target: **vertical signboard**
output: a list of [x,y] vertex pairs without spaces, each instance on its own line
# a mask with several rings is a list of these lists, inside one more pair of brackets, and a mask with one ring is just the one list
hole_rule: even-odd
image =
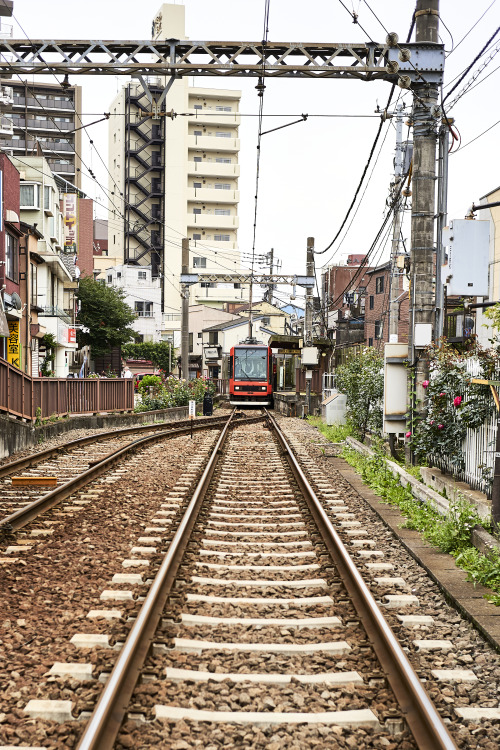
[[78,199],[76,193],[65,193],[63,196],[63,212],[64,234],[64,252],[70,254],[76,254],[78,250],[77,242],[78,232]]
[[3,232],[3,173],[4,172],[0,171],[0,232]]
[[9,336],[7,340],[7,361],[12,365],[20,369],[21,367],[21,358],[20,339],[19,332],[20,324],[19,320],[8,320]]

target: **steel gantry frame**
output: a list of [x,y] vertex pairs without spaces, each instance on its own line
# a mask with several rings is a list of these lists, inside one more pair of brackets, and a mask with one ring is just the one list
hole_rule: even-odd
[[225,77],[325,78],[373,80],[384,79],[408,89],[413,82],[441,83],[444,69],[444,46],[440,44],[410,43],[400,47],[397,34],[390,33],[384,42],[347,43],[235,42],[170,40],[156,41],[19,40],[6,39],[0,40],[0,73],[81,75],[153,75],[182,77],[187,75]]

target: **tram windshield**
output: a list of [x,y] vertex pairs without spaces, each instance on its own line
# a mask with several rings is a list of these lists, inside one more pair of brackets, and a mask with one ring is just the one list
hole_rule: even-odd
[[238,347],[234,349],[234,380],[248,380],[267,381],[267,349],[262,349]]

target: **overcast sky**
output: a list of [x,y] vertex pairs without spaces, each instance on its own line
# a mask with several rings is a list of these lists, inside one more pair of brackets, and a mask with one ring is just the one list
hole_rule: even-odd
[[[322,116],[263,137],[262,146],[256,252],[265,253],[273,246],[287,273],[305,273],[306,237],[315,236],[317,250],[326,247],[336,233],[351,200],[378,127],[378,118],[333,118],[326,115],[373,115],[377,104],[385,105],[391,85],[386,82],[276,79],[267,81],[263,107],[266,115],[288,115],[291,122],[303,113]],[[469,142],[500,119],[499,72],[500,55],[496,56],[478,78],[481,83],[462,97],[450,113],[455,118],[464,149],[450,155],[449,218],[461,218],[470,204],[500,185],[499,125],[468,146]],[[79,3],[62,0],[15,0],[14,15],[24,31],[14,21],[14,37],[84,39],[149,39],[151,34],[151,22],[161,4],[156,0],[89,0]],[[365,42],[368,38],[337,0],[270,0],[269,41]],[[441,38],[450,54],[446,61],[445,85],[462,72],[472,61],[500,23],[500,3],[489,0],[441,0],[441,16],[449,31],[441,25]],[[186,35],[193,40],[262,40],[264,0],[186,0]],[[395,131],[389,122],[382,133],[387,135],[361,205],[349,231],[332,262],[340,261],[349,253],[366,253],[382,222],[393,166]],[[257,117],[243,117],[240,132],[241,194],[239,244],[242,251],[251,251],[255,184]],[[69,82],[83,84],[84,122],[91,122],[106,110],[125,78],[105,77],[74,77]],[[369,4],[387,30],[397,32],[401,41],[406,38],[415,4],[413,0],[371,0]],[[95,149],[84,136],[84,160],[107,188],[107,174],[98,154],[107,161],[107,123],[88,128]],[[241,114],[256,115],[258,103],[255,78],[212,79],[199,78],[196,85],[242,89]],[[384,41],[386,33],[363,0],[345,0],[345,5],[359,14],[359,22],[374,41]],[[83,177],[83,189],[106,206],[105,192],[90,178]],[[266,117],[265,130],[285,123],[287,118]],[[456,46],[490,4],[488,12],[455,51]],[[330,260],[334,248],[318,258],[318,266]],[[483,56],[465,80],[464,84],[487,56]],[[97,207],[97,216],[106,217],[106,209]],[[403,232],[409,238],[409,216]],[[387,259],[390,246],[378,258]],[[410,104],[411,94],[403,98]]]

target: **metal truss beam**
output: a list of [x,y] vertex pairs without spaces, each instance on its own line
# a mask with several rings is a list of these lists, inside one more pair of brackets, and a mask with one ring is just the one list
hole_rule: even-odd
[[189,285],[202,282],[236,283],[264,285],[279,284],[295,285],[313,288],[315,285],[315,278],[311,276],[302,276],[282,274],[253,274],[248,273],[238,274],[209,273],[208,272],[197,274],[181,274],[181,284]]
[[11,40],[0,39],[0,74],[14,73],[25,75],[54,73],[64,75],[113,75],[182,76],[246,77],[325,78],[373,80],[381,79],[393,82],[406,78],[406,87],[412,82],[440,83],[444,67],[444,45],[421,43],[406,44],[403,50],[397,43],[397,36],[391,33],[385,43],[308,43],[216,42],[167,40],[163,41]]

